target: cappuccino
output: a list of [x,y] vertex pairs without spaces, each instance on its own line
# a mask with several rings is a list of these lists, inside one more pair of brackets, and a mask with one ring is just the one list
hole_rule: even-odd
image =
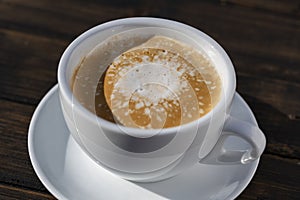
[[154,129],[174,127],[194,121],[208,113],[218,102],[220,98],[222,87],[220,77],[213,64],[204,53],[197,49],[176,39],[160,35],[139,36],[127,34],[113,36],[95,47],[92,51],[83,58],[73,75],[72,87],[73,93],[76,98],[84,107],[103,119],[129,127],[133,127],[147,129]]

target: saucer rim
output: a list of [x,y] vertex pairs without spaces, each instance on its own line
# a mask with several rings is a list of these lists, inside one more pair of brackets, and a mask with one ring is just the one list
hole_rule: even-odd
[[[57,92],[57,96],[59,88],[57,83],[44,95],[42,99],[38,104],[34,112],[30,121],[28,132],[28,150],[31,163],[35,172],[39,179],[45,187],[55,198],[68,200],[68,198],[61,192],[59,190],[48,178],[48,176],[44,173],[42,168],[41,168],[36,155],[35,151],[34,142],[34,138],[36,134],[35,127],[38,122],[38,118],[42,110],[45,106],[51,97]],[[260,157],[251,163],[254,167],[252,171],[246,175],[247,180],[240,189],[237,189],[230,194],[226,199],[234,199],[238,197],[245,189],[249,184],[253,178],[257,170],[259,163]],[[243,101],[244,105],[252,114],[253,121],[257,126],[257,122],[253,113],[249,106],[241,96],[238,92],[235,92],[234,98],[238,98]]]
[[34,111],[34,112],[30,121],[30,123],[28,131],[28,149],[30,160],[35,172],[39,179],[48,191],[55,197],[59,199],[69,199],[63,195],[52,183],[45,174],[40,166],[37,158],[35,152],[34,142],[33,142],[35,134],[34,133],[35,128],[38,121],[37,119],[45,105],[52,96],[52,95],[56,95],[55,94],[59,88],[58,89],[58,84],[56,84],[44,95],[42,99],[38,104],[38,105]]

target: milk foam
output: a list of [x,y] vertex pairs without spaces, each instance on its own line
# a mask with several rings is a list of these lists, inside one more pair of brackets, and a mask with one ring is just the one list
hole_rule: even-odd
[[[209,112],[214,105],[219,101],[221,86],[221,82],[218,74],[209,58],[199,50],[190,45],[185,44],[175,39],[163,36],[166,33],[164,29],[161,30],[162,35],[154,36],[158,29],[145,28],[150,31],[141,31],[145,29],[141,28],[120,33],[111,37],[106,40],[101,42],[90,52],[83,58],[78,68],[74,73],[73,89],[73,93],[77,100],[85,107],[92,112],[105,119],[113,122],[120,123],[125,126],[143,128],[161,128],[177,126],[195,120]],[[152,51],[153,56],[141,55],[132,55],[139,52],[142,49]],[[131,60],[123,56],[136,57],[135,62],[127,63]],[[123,64],[122,68],[115,67]],[[106,88],[105,83],[110,86]]]

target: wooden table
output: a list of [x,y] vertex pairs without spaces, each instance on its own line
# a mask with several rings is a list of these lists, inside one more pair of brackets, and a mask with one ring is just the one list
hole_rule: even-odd
[[237,90],[249,104],[256,116],[260,126],[267,138],[267,146],[255,176],[250,184],[237,199],[300,199],[300,193],[300,95],[300,2],[296,0],[278,1],[243,0],[199,1],[181,1],[177,0],[153,1],[90,0],[60,1],[55,2],[50,0],[39,1],[29,0],[0,0],[0,7],[0,103],[0,199],[55,199],[41,183],[33,170],[28,153],[27,144],[28,126],[34,110],[41,99],[51,87],[57,83],[56,75],[57,67],[60,57],[68,44],[84,31],[98,24],[117,18],[136,16],[152,16],[172,19],[189,24],[209,34],[221,44],[230,56],[236,69],[238,85]]

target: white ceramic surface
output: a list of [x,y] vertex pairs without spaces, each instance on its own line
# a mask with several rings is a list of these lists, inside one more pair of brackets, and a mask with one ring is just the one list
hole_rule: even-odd
[[[194,165],[199,161],[212,164],[244,164],[259,158],[265,148],[265,137],[257,125],[253,126],[229,115],[230,108],[235,91],[236,81],[234,69],[229,57],[220,45],[210,37],[201,31],[189,26],[175,21],[156,18],[138,17],[111,21],[94,27],[83,33],[70,44],[63,54],[59,63],[58,74],[59,95],[65,121],[74,139],[89,156],[107,169],[124,178],[135,181],[148,182],[169,178]],[[165,35],[186,43],[204,52],[213,63],[220,76],[222,84],[221,98],[211,111],[202,117],[189,123],[174,127],[159,129],[144,129],[127,127],[112,123],[98,117],[83,107],[74,97],[70,87],[71,78],[75,69],[83,58],[98,44],[109,38],[125,32],[129,31],[132,38],[145,33],[149,34]],[[233,133],[247,141],[252,146],[248,149],[237,151],[225,151],[223,147],[223,141]],[[151,149],[140,153],[140,149]],[[108,66],[97,66],[102,69]],[[159,148],[154,147],[159,143]],[[129,146],[131,150],[124,148]],[[145,29],[148,31],[140,31]]]
[[[215,165],[197,164],[179,175],[166,180],[154,183],[135,183],[122,179],[101,167],[82,151],[78,144],[72,138],[65,123],[59,101],[58,92],[58,88],[56,85],[42,100],[34,113],[29,129],[28,143],[29,147],[29,155],[35,171],[42,182],[49,191],[58,199],[82,200],[111,199],[117,200],[122,199],[167,199],[202,200],[234,199],[243,191],[250,181],[254,174],[259,163],[259,159],[244,165]],[[236,92],[232,106],[231,115],[256,125],[256,121],[250,109],[241,97]],[[229,137],[225,142],[225,149],[232,150],[248,149],[249,145],[239,138],[235,137]]]

